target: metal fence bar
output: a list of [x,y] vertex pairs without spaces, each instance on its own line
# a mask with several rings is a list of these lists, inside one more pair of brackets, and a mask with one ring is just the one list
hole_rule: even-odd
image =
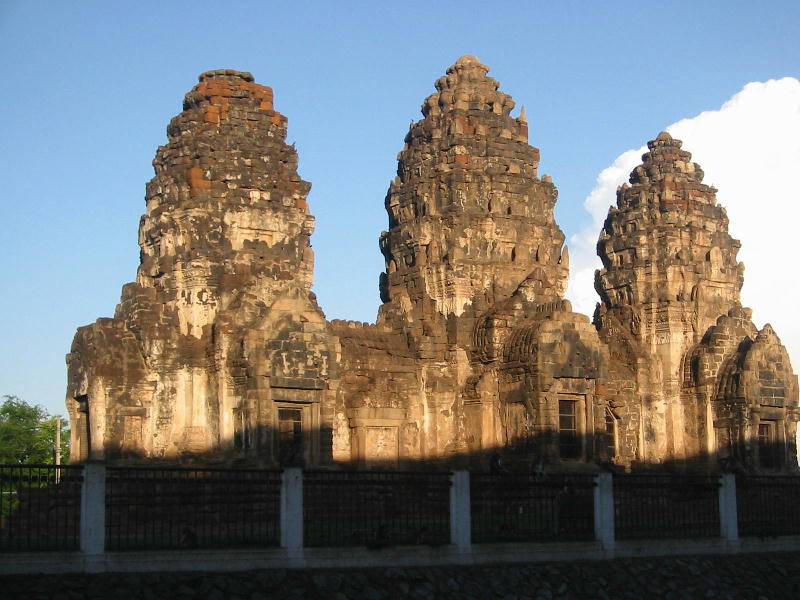
[[280,496],[281,472],[276,470],[202,469],[168,467],[148,468],[109,467],[107,472],[106,503],[107,522],[106,539],[108,548],[113,550],[195,548],[216,548],[254,546],[277,546],[280,542]]
[[589,540],[594,538],[594,476],[590,474],[556,474],[552,473],[540,475],[506,474],[471,474],[471,476],[472,543],[487,543],[570,540]]
[[305,471],[303,485],[304,546],[366,546],[374,548],[399,544],[417,544],[438,545],[450,543],[449,505],[450,501],[450,474],[445,472],[350,471]]
[[[736,535],[761,536],[800,535],[800,478],[796,476],[723,476],[724,487],[717,476],[661,474],[616,474],[603,491],[596,487],[596,476],[588,474],[500,475],[460,472],[453,474],[442,472],[342,471],[293,471],[296,482],[286,487],[291,474],[273,470],[196,469],[169,467],[107,467],[103,483],[91,473],[94,466],[0,465],[0,552],[82,549],[90,553],[103,552],[103,543],[92,545],[90,514],[105,503],[105,547],[109,550],[279,546],[298,550],[305,546],[366,546],[376,548],[397,544],[455,544],[465,552],[472,543],[600,539],[606,549],[613,549],[614,539],[721,537],[735,541]],[[99,485],[102,492],[81,515],[81,499]],[[467,527],[457,528],[458,506]],[[287,546],[285,533],[295,536]]]
[[0,465],[0,552],[53,550],[70,551],[79,549],[80,495],[82,467],[47,465]]
[[739,475],[736,479],[736,489],[739,532],[740,536],[767,536],[796,535],[800,534],[800,477],[796,475],[765,475],[761,476],[751,475]]
[[715,476],[672,474],[622,474],[614,476],[615,539],[720,537],[719,478]]

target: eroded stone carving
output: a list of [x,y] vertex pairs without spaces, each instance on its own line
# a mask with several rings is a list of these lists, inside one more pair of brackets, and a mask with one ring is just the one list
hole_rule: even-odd
[[140,228],[141,262],[135,282],[125,286],[115,316],[79,329],[68,358],[74,459],[201,461],[390,467],[437,463],[482,465],[502,451],[510,468],[581,467],[608,460],[629,467],[668,463],[686,467],[715,468],[719,458],[753,468],[778,469],[795,465],[794,435],[798,414],[797,383],[784,348],[769,325],[758,332],[738,300],[744,269],[735,259],[739,244],[727,234],[727,218],[690,154],[666,133],[659,134],[609,213],[597,247],[605,265],[595,278],[602,301],[593,323],[564,300],[570,257],[552,213],[558,195],[550,177],[538,175],[539,150],[529,145],[525,113],[512,117],[514,103],[475,56],[464,56],[448,69],[422,107],[423,119],[410,125],[385,202],[390,228],[379,237],[387,269],[379,277],[381,304],[376,324],[326,320],[310,290],[313,268],[309,237],[315,225],[305,202],[310,186],[298,176],[295,148],[285,144],[286,118],[273,110],[271,89],[255,83],[250,74],[227,70],[205,72],[168,128],[169,143],[158,150]]
[[617,194],[617,206],[610,209],[597,247],[604,266],[596,275],[596,287],[602,301],[595,318],[602,338],[612,355],[610,389],[624,413],[619,414],[621,427],[629,437],[621,451],[644,463],[674,462],[712,467],[720,458],[752,467],[796,467],[794,442],[797,418],[797,382],[784,347],[768,325],[760,334],[750,319],[751,311],[739,305],[744,267],[736,258],[740,243],[729,235],[726,210],[716,202],[716,189],[702,183],[704,173],[678,141],[664,131],[648,144],[649,151]]
[[[249,73],[220,70],[204,73],[185,99],[183,112],[172,120],[167,130],[169,142],[158,150],[154,163],[156,174],[146,187],[147,210],[140,223],[141,262],[135,282],[125,286],[115,316],[78,330],[70,356],[68,406],[73,419],[78,419],[79,398],[88,397],[89,436],[76,432],[73,441],[78,456],[171,459],[199,454],[204,460],[242,458],[268,462],[275,460],[282,444],[292,445],[291,435],[281,442],[279,406],[299,407],[302,424],[329,439],[333,414],[321,408],[334,391],[338,375],[338,346],[311,291],[313,256],[308,240],[315,223],[305,204],[310,185],[297,175],[297,154],[285,141],[287,119],[273,109],[271,88],[256,84]],[[318,462],[330,455],[330,443],[305,445],[305,460]]]

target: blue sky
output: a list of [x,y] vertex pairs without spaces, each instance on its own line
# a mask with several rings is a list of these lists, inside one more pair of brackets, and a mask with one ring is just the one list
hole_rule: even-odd
[[719,108],[748,83],[800,76],[800,2],[470,2],[129,2],[47,2],[0,0],[0,57],[2,98],[0,160],[5,228],[0,243],[4,293],[0,297],[0,394],[14,394],[62,413],[65,384],[64,358],[77,327],[112,314],[123,283],[133,280],[138,262],[137,228],[155,149],[166,141],[165,128],[201,71],[217,68],[247,70],[275,92],[275,108],[289,118],[289,142],[297,143],[300,176],[313,183],[309,203],[318,225],[312,240],[316,255],[315,291],[328,317],[373,321],[379,304],[377,281],[383,265],[376,241],[387,223],[383,202],[409,122],[420,118],[419,107],[438,77],[462,54],[476,54],[528,115],[531,143],[541,149],[541,174],[551,174],[560,192],[556,218],[569,238],[594,221],[582,204],[595,187],[598,175],[627,150],[638,148],[670,124]]

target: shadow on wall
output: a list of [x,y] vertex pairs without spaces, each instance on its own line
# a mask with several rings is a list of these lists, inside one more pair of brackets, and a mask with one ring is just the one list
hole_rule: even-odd
[[618,472],[715,473],[725,472],[762,474],[798,472],[787,445],[760,438],[741,444],[729,444],[726,453],[712,452],[661,461],[634,460],[623,466],[619,458],[613,433],[583,435],[570,432],[548,430],[521,438],[507,445],[473,451],[454,451],[445,457],[421,458],[405,458],[385,448],[374,448],[364,456],[350,460],[335,459],[331,453],[332,430],[303,429],[300,418],[288,413],[281,416],[278,429],[264,426],[251,430],[238,430],[232,440],[227,440],[215,449],[203,452],[185,451],[171,458],[148,457],[140,450],[126,447],[121,440],[107,444],[102,455],[91,458],[114,464],[132,466],[175,466],[198,467],[277,468],[295,467],[337,470],[399,470],[420,471],[465,470],[503,474],[588,473],[602,471]]

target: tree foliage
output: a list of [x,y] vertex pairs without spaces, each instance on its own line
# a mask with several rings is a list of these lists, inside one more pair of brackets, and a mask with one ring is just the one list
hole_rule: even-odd
[[[56,416],[51,416],[44,407],[37,405],[32,406],[16,396],[6,394],[0,409],[0,464],[54,464],[54,458],[56,423]],[[67,461],[69,453],[69,429],[66,420],[61,418],[61,446],[62,464]]]

